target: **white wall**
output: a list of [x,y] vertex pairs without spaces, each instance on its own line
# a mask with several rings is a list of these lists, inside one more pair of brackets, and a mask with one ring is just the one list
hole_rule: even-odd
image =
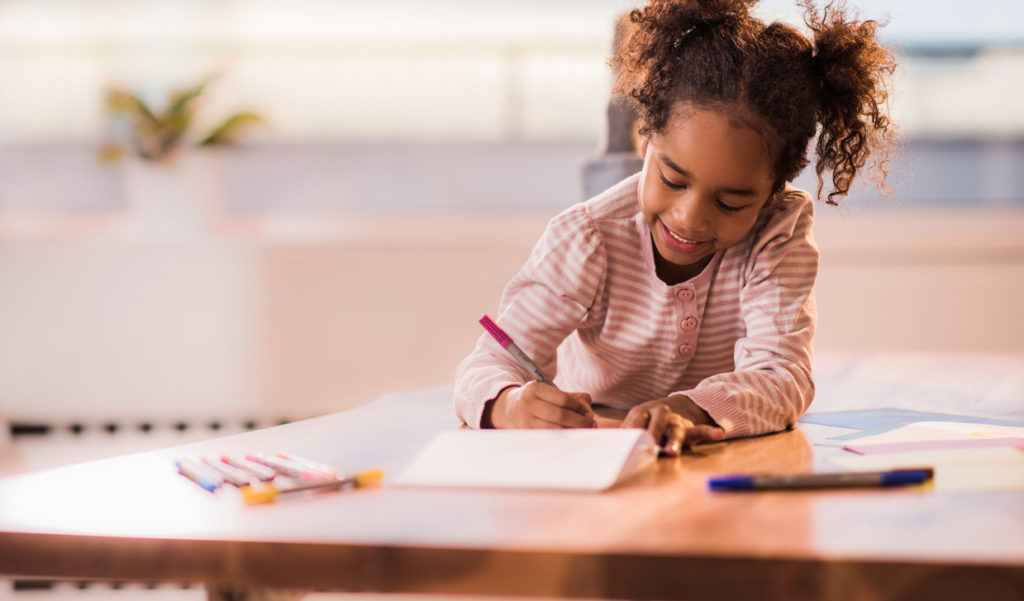
[[[0,413],[26,420],[87,420],[296,419],[364,403],[386,391],[451,382],[455,366],[481,334],[476,319],[495,310],[503,286],[522,263],[542,229],[547,217],[523,217],[291,219],[265,217],[233,224],[234,233],[219,241],[170,243],[156,246],[127,240],[0,243]],[[1024,352],[1024,320],[1019,311],[1024,286],[1024,211],[875,211],[841,217],[823,207],[815,229],[823,257],[817,292],[820,317],[817,350],[903,349]]]

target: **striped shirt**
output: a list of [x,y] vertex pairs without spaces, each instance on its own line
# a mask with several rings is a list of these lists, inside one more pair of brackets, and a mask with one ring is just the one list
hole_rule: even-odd
[[[793,425],[813,399],[811,356],[816,317],[813,290],[818,264],[818,252],[812,236],[813,202],[807,193],[791,188],[762,212],[749,234],[739,243],[716,254],[699,276],[670,287],[656,276],[651,234],[639,210],[636,175],[588,201],[571,207],[552,220],[523,268],[516,274],[503,292],[497,322],[561,390],[590,393],[595,403],[622,409],[674,394],[686,395],[704,410],[732,437],[779,431]],[[458,366],[455,393],[456,414],[468,425],[479,428],[484,405],[505,389],[531,380],[527,372],[487,334],[483,334],[471,355]]]

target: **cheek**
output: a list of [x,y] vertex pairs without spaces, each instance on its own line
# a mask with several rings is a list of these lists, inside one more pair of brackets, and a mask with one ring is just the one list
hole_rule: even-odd
[[638,190],[638,194],[641,211],[649,217],[664,211],[666,199],[659,182],[651,181],[647,181],[648,178],[641,178]]

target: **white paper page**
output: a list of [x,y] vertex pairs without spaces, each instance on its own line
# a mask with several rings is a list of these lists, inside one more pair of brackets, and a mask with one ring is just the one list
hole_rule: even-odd
[[1024,490],[1024,453],[1012,447],[924,451],[885,454],[861,455],[851,454],[825,458],[829,462],[858,472],[921,467],[931,467],[935,469],[934,487],[936,491],[946,492]]
[[637,429],[576,429],[570,430],[467,430],[447,432],[437,435],[391,484],[408,486],[538,489],[596,491],[607,489],[622,477],[654,461],[658,451],[647,431]]
[[862,437],[854,440],[844,441],[846,446],[856,446],[913,442],[947,440],[968,440],[986,438],[1013,437],[1024,437],[1024,428],[1017,427],[956,422],[919,422],[908,424],[899,428],[872,436]]

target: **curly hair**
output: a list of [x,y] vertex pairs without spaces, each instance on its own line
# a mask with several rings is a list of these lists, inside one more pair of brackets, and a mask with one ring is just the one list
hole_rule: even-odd
[[651,0],[645,8],[632,11],[629,38],[618,41],[610,63],[617,73],[615,88],[637,110],[640,136],[663,133],[679,103],[724,110],[760,133],[772,151],[776,192],[808,166],[808,145],[817,133],[815,170],[818,177],[817,197],[821,197],[826,171],[831,174],[832,189],[826,203],[836,205],[847,195],[856,175],[868,170],[882,194],[890,193],[885,183],[886,164],[894,152],[895,129],[886,112],[890,79],[896,65],[891,51],[876,39],[877,21],[858,21],[841,0],[819,11],[812,0],[797,0],[805,10],[805,22],[810,31],[809,38],[785,23],[766,24],[749,14],[757,0]]

